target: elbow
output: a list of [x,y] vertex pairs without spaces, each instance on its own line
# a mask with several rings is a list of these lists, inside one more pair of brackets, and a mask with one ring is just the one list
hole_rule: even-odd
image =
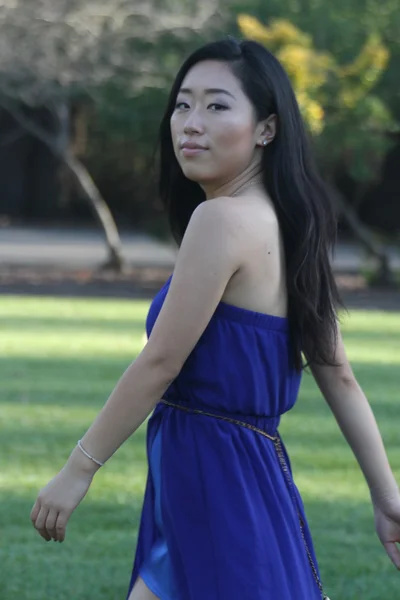
[[183,363],[174,348],[173,344],[168,344],[160,343],[150,336],[140,355],[141,359],[157,378],[161,377],[166,383],[171,383],[179,374],[182,368]]
[[170,360],[169,359],[160,357],[157,362],[157,367],[158,371],[162,374],[163,379],[165,380],[167,384],[171,384],[176,378],[180,374],[181,367],[179,367]]
[[146,355],[144,357],[149,369],[152,373],[157,374],[157,378],[161,378],[165,384],[169,384],[173,382],[180,373],[181,367],[170,356],[157,352],[145,351],[146,349],[142,352]]
[[358,387],[358,383],[356,378],[352,372],[348,372],[344,373],[340,376],[340,385],[346,389],[353,389]]
[[358,383],[348,360],[344,360],[340,364],[333,369],[333,373],[336,380],[336,384],[338,384],[346,388],[352,388],[358,386]]

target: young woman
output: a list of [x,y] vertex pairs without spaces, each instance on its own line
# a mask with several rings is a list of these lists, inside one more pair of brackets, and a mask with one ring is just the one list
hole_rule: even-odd
[[128,594],[130,600],[315,600],[325,597],[301,497],[293,482],[289,461],[278,432],[280,417],[296,403],[305,358],[360,465],[370,489],[377,533],[393,563],[400,569],[400,493],[392,473],[372,411],[347,360],[337,321],[338,295],[329,261],[336,230],[332,210],[324,187],[315,170],[294,93],[282,66],[267,50],[255,42],[227,39],[201,47],[185,61],[175,80],[161,127],[160,190],[179,249],[173,274],[154,299],[147,318],[148,343],[122,376],[111,396],[58,475],[40,492],[30,517],[43,538],[63,541],[68,518],[87,492],[95,472],[154,411],[148,425],[149,472],[133,572]]

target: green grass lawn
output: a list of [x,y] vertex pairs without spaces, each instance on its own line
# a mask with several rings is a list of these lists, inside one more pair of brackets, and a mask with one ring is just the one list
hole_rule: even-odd
[[[71,518],[65,544],[45,543],[31,527],[29,514],[38,491],[63,465],[69,453],[107,398],[121,373],[141,349],[148,303],[142,301],[89,300],[18,297],[0,297],[0,375],[1,387],[0,410],[0,596],[1,600],[122,600],[125,596],[131,569],[146,473],[144,426],[127,442],[96,477],[85,500]],[[354,459],[310,376],[304,375],[299,404],[282,422],[281,430],[290,454],[296,482],[302,493],[311,527],[326,589],[332,600],[387,600],[400,597],[400,576],[389,561],[375,535],[367,490]],[[393,468],[400,480],[399,427],[400,415],[400,314],[355,311],[344,321],[343,329],[347,350],[356,374],[374,409],[384,437]]]

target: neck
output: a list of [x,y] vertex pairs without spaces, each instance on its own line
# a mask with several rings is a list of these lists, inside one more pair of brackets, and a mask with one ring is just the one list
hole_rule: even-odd
[[222,183],[206,185],[201,185],[206,195],[206,199],[209,200],[213,198],[225,196],[231,197],[240,195],[246,192],[248,187],[262,186],[263,180],[261,165],[257,164],[258,165],[251,165],[243,172],[234,178]]

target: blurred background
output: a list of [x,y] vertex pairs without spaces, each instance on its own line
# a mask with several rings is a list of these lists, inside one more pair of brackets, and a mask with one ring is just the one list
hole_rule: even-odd
[[[376,412],[395,471],[400,475],[398,436],[400,361],[400,0],[131,0],[0,0],[0,380],[3,386],[0,401],[0,599],[123,599],[128,582],[146,472],[143,430],[127,442],[98,480],[71,524],[71,545],[47,546],[30,530],[29,513],[39,488],[53,476],[106,399],[123,370],[143,347],[145,318],[150,300],[172,271],[176,253],[157,195],[154,161],[158,127],[173,78],[187,54],[203,43],[230,34],[259,41],[277,56],[289,74],[312,139],[321,172],[331,186],[339,221],[339,235],[333,267],[349,313],[342,327],[352,365]],[[299,486],[306,502],[328,593],[334,600],[398,598],[399,580],[374,536],[367,491],[355,462],[312,381],[306,376],[301,393],[302,400],[283,425]]]
[[[275,53],[289,73],[314,144],[321,171],[332,186],[341,226],[337,260],[338,271],[361,274],[370,283],[393,284],[399,264],[400,226],[400,83],[400,0],[339,0],[334,5],[326,0],[254,0],[228,2],[187,0],[99,0],[35,1],[9,0],[0,2],[0,249],[3,263],[0,282],[5,284],[11,276],[5,267],[12,264],[14,280],[18,275],[15,269],[29,265],[77,267],[111,266],[115,271],[137,266],[172,266],[175,254],[164,215],[158,202],[154,161],[158,126],[173,77],[186,55],[204,42],[229,34],[256,39]],[[28,276],[19,271],[20,282]]]

